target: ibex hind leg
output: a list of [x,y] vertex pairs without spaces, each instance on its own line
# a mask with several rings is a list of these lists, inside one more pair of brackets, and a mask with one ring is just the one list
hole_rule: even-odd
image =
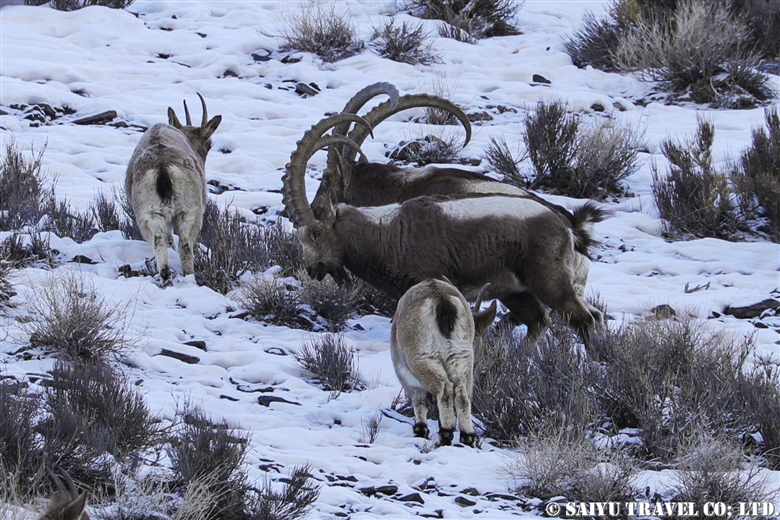
[[419,437],[427,439],[429,435],[429,430],[427,426],[428,404],[428,393],[424,389],[418,388],[406,389],[407,394],[412,403],[415,417],[415,423],[413,430],[415,437]]
[[194,273],[194,249],[196,246],[196,241],[202,225],[202,215],[197,212],[183,212],[176,215],[174,225],[176,233],[179,237],[179,252],[182,264],[183,272],[185,276],[190,275]]
[[168,251],[170,236],[170,231],[164,217],[154,214],[138,215],[138,224],[144,238],[148,242],[153,246],[158,270],[160,274],[160,279],[163,286],[169,285],[172,277],[172,272],[169,266]]
[[476,443],[477,437],[474,430],[471,413],[471,402],[469,389],[466,384],[455,384],[454,391],[454,401],[456,414],[460,431],[460,443],[473,447]]
[[507,308],[511,313],[511,319],[515,319],[518,325],[523,324],[527,325],[528,329],[527,340],[534,341],[538,339],[549,326],[549,317],[547,312],[539,301],[534,295],[527,291],[523,291],[502,296],[500,300]]

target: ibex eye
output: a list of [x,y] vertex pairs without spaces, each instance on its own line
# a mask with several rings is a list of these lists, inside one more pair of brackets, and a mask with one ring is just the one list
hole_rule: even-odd
[[314,233],[312,234],[314,239],[318,239],[321,235],[322,231],[320,230],[316,230],[312,232]]

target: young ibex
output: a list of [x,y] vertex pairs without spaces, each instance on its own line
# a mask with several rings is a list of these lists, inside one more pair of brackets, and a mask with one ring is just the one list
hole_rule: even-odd
[[49,470],[49,475],[58,490],[49,501],[47,508],[44,514],[38,520],[89,520],[89,516],[84,510],[86,506],[86,500],[87,496],[86,492],[79,494],[75,485],[66,471],[60,470],[61,473],[65,480],[65,484],[53,471]]
[[435,400],[439,411],[439,445],[449,445],[453,442],[456,416],[460,431],[460,442],[474,448],[477,439],[471,417],[471,400],[473,385],[473,369],[474,351],[496,316],[496,301],[487,310],[478,312],[487,285],[482,288],[472,311],[463,295],[452,285],[445,281],[430,279],[413,286],[400,299],[394,316],[391,332],[391,354],[394,368],[407,396],[412,402],[415,417],[414,436],[428,438],[427,424],[428,400]]
[[536,332],[544,330],[545,322],[544,304],[566,316],[586,341],[589,328],[595,324],[596,319],[575,289],[576,263],[575,251],[585,251],[590,238],[587,228],[573,229],[546,205],[531,198],[502,195],[463,195],[418,197],[399,204],[364,208],[343,204],[325,207],[318,218],[306,199],[305,173],[307,161],[320,148],[337,142],[357,146],[344,136],[322,136],[322,129],[343,122],[345,117],[360,120],[353,114],[338,114],[313,126],[299,142],[283,177],[283,199],[288,216],[296,228],[309,276],[320,280],[330,273],[338,283],[346,279],[346,270],[393,297],[399,298],[412,286],[426,279],[447,276],[466,298],[472,299],[485,283],[492,283],[486,298],[498,298],[513,312],[525,318],[530,330]]
[[172,108],[168,109],[169,124],[155,124],[142,137],[131,158],[126,172],[125,189],[144,239],[153,246],[161,280],[165,286],[173,276],[168,263],[168,248],[173,246],[173,231],[179,238],[179,251],[185,276],[194,273],[193,252],[201,226],[207,200],[205,161],[211,146],[210,138],[220,124],[222,117],[218,115],[209,121],[205,101],[198,92],[202,104],[203,112],[201,126],[193,126],[187,106],[184,101],[186,125],[182,125]]

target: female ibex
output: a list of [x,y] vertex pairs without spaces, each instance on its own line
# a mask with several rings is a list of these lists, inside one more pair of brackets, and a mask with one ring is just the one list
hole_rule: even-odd
[[[565,315],[584,338],[596,319],[575,289],[576,251],[584,251],[591,239],[587,228],[571,228],[548,206],[531,198],[502,195],[463,195],[418,197],[399,204],[363,208],[344,204],[326,205],[317,217],[305,197],[305,172],[308,159],[319,149],[339,142],[359,148],[345,136],[323,136],[324,130],[347,120],[361,120],[353,114],[338,114],[313,126],[299,142],[283,177],[283,199],[287,213],[297,230],[307,270],[312,277],[320,280],[329,274],[338,282],[346,278],[346,270],[393,297],[399,298],[412,286],[426,279],[446,276],[469,299],[487,282],[492,284],[486,297],[500,299],[510,310],[524,317],[534,334],[544,330],[545,316],[540,302]],[[574,214],[588,211],[580,207]]]
[[207,200],[205,161],[211,146],[210,138],[221,122],[222,116],[217,116],[209,121],[205,101],[198,92],[204,110],[200,127],[193,126],[187,106],[184,101],[186,125],[182,125],[172,108],[168,109],[169,124],[155,124],[142,137],[131,158],[126,172],[125,189],[144,239],[153,246],[159,273],[163,286],[168,283],[172,275],[168,262],[167,248],[173,246],[173,231],[179,238],[179,251],[185,276],[194,273],[193,252],[201,226]]
[[86,506],[86,500],[87,496],[86,492],[79,494],[75,485],[66,471],[60,470],[61,473],[65,480],[65,483],[52,471],[48,469],[49,475],[58,490],[49,501],[47,508],[44,514],[38,520],[90,520],[87,514],[84,510]]
[[391,354],[394,368],[407,396],[411,400],[415,417],[414,434],[418,437],[428,438],[427,416],[429,399],[435,399],[439,412],[439,445],[450,445],[454,437],[455,418],[460,428],[460,442],[473,447],[476,441],[471,415],[471,398],[473,386],[473,367],[474,351],[496,316],[496,301],[486,311],[478,312],[487,285],[480,291],[472,313],[465,298],[454,286],[445,281],[431,279],[420,283],[409,289],[399,301],[391,329]]

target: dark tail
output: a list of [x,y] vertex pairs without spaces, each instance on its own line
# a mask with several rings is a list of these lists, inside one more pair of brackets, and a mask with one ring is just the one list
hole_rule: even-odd
[[164,203],[170,203],[173,196],[173,187],[172,180],[165,164],[158,167],[156,189],[158,195]]
[[458,311],[454,304],[446,297],[442,297],[436,304],[436,322],[439,330],[445,338],[450,339],[458,317]]
[[589,201],[574,210],[573,215],[573,231],[575,239],[575,250],[580,253],[590,258],[589,252],[589,248],[599,242],[592,237],[592,224],[603,221],[610,215],[610,212],[599,208],[596,203]]

